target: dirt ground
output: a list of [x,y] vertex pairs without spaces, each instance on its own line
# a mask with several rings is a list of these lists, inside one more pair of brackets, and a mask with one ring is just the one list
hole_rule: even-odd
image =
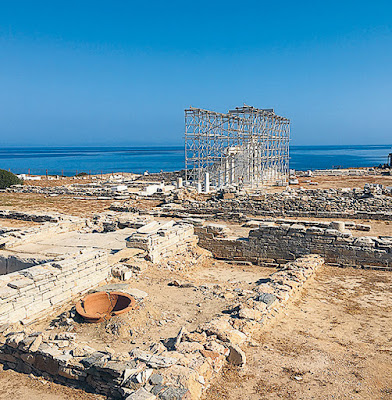
[[105,397],[69,387],[47,381],[41,378],[23,374],[10,370],[5,370],[0,369],[0,400],[55,400],[103,400]]
[[28,228],[30,227],[39,225],[39,223],[31,221],[27,221],[11,219],[0,218],[0,229],[1,227],[12,228]]
[[[77,199],[67,196],[46,196],[41,194],[19,193],[0,193],[0,208],[5,209],[10,209],[19,211],[42,212],[57,212],[65,214],[83,217],[90,217],[97,213],[101,213],[109,211],[110,205],[114,202],[124,202],[122,201],[117,201],[113,199],[109,200],[99,200],[95,198],[87,199]],[[144,199],[140,201],[127,200],[127,204],[131,203],[142,209],[149,209],[160,204],[160,201]]]
[[[77,343],[87,344],[98,350],[105,350],[107,346],[117,352],[128,352],[136,347],[147,350],[149,346],[162,340],[176,337],[181,327],[185,327],[189,332],[195,330],[200,324],[210,321],[214,316],[218,315],[230,305],[236,302],[236,298],[242,295],[241,290],[248,290],[253,288],[260,279],[266,278],[276,270],[271,268],[248,265],[234,265],[215,260],[207,255],[200,255],[196,263],[190,265],[188,260],[181,256],[172,258],[168,264],[163,263],[159,266],[150,265],[147,271],[138,279],[133,279],[127,282],[131,288],[141,289],[149,294],[141,303],[139,309],[121,315],[102,323],[90,324],[77,320],[72,331],[77,333]],[[46,328],[54,318],[51,317],[34,325],[31,329],[40,331]],[[67,304],[58,314],[71,308],[73,304]],[[64,331],[64,328],[55,328],[53,332]],[[171,285],[175,281],[184,287]],[[201,253],[206,252],[200,249]]]
[[[316,176],[309,178],[303,177],[299,178],[300,186],[307,188],[319,189],[340,188],[363,188],[366,183],[374,183],[381,184],[384,186],[392,186],[392,176],[374,175],[375,176],[370,175],[366,176]],[[310,185],[304,182],[310,180],[313,182],[318,182],[318,185]]]
[[285,311],[261,336],[255,346],[246,348],[247,364],[243,370],[227,367],[222,377],[215,382],[205,395],[204,400],[237,400],[282,399],[308,400],[313,399],[346,399],[381,400],[392,399],[392,296],[392,276],[389,272],[324,267],[307,286],[300,299],[291,304]]

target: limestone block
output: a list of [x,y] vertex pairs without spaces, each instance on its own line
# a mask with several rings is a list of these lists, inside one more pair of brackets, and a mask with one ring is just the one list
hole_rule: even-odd
[[0,287],[0,299],[6,299],[16,295],[17,294],[17,290],[16,289],[9,286],[2,286],[4,287]]
[[375,240],[373,240],[378,238],[376,238],[371,237],[366,236],[362,237],[358,237],[354,242],[354,246],[367,247],[375,247]]
[[254,320],[258,321],[262,319],[262,312],[261,312],[258,310],[252,308],[246,307],[241,307],[241,308],[238,313],[238,317],[242,319],[247,319]]
[[34,284],[34,281],[31,279],[21,277],[21,278],[13,280],[7,284],[11,288],[21,290],[19,289],[25,288]]
[[213,320],[208,323],[202,325],[201,328],[206,331],[207,335],[216,335],[221,340],[225,342],[229,342],[233,344],[242,344],[246,339],[246,335],[243,333],[233,328],[230,324],[228,318],[224,317],[220,317]]

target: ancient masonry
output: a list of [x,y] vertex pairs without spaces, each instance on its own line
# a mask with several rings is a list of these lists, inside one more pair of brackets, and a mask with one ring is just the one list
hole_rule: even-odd
[[124,354],[118,354],[99,352],[88,346],[77,343],[75,334],[67,332],[52,335],[50,331],[29,333],[19,332],[9,333],[0,353],[1,362],[11,368],[27,373],[43,374],[65,384],[75,384],[115,398],[124,398],[128,400],[155,399],[199,399],[205,386],[215,372],[218,372],[226,361],[241,366],[246,362],[246,356],[239,346],[249,340],[291,300],[297,296],[304,284],[324,262],[321,257],[313,255],[289,263],[250,293],[243,296],[240,304],[233,304],[230,315],[220,316],[200,326],[193,333],[181,329],[174,342],[173,350],[155,348],[148,352],[134,349],[124,361]]
[[138,229],[136,233],[127,238],[127,247],[134,248],[139,248],[145,250],[147,253],[149,260],[155,263],[160,261],[162,257],[167,257],[184,252],[189,246],[195,246],[197,242],[197,236],[194,235],[194,230],[192,225],[181,223],[175,223],[172,221],[161,223],[154,221]]
[[186,182],[197,187],[199,191],[203,188],[207,194],[210,189],[210,185],[216,189],[232,185],[255,188],[268,184],[286,184],[288,177],[289,143],[290,121],[286,118],[276,115],[273,109],[259,109],[245,105],[242,107],[238,107],[225,114],[191,107],[185,111],[185,158]]
[[295,223],[290,224],[284,223],[277,226],[259,223],[259,227],[250,231],[248,238],[230,238],[226,232],[227,228],[225,225],[211,224],[201,227],[196,227],[195,231],[199,237],[199,245],[211,251],[216,258],[243,261],[251,261],[257,264],[280,264],[307,254],[318,254],[324,257],[327,263],[343,266],[355,266],[360,267],[377,266],[392,270],[392,237],[353,237],[351,232],[345,230],[342,222],[331,223],[329,228],[324,228]]
[[[215,194],[205,201],[184,201],[171,210],[169,205],[156,213],[163,216],[180,217],[193,216],[197,217],[239,221],[245,221],[249,215],[257,216],[316,218],[346,219],[366,219],[392,221],[392,200],[390,188],[382,189],[381,193],[375,196],[367,193],[364,189],[330,189],[324,190],[316,189],[294,189],[290,188],[276,194],[251,194],[227,192]],[[170,198],[165,199],[168,203]]]
[[106,252],[94,250],[83,250],[78,254],[60,261],[41,264],[19,271],[0,276],[0,324],[20,321],[27,322],[33,320],[54,307],[60,305],[100,283],[109,277],[111,270]]
[[[26,373],[33,373],[69,385],[73,385],[115,398],[131,400],[199,399],[213,378],[226,362],[240,366],[246,362],[242,346],[253,339],[301,290],[324,262],[338,266],[383,269],[392,269],[392,236],[360,236],[374,228],[371,224],[349,221],[356,219],[387,221],[379,224],[386,228],[392,219],[392,188],[369,184],[362,189],[297,189],[287,188],[279,193],[264,193],[258,187],[266,182],[282,183],[287,177],[287,161],[288,121],[276,116],[272,110],[258,110],[245,106],[223,115],[198,109],[187,110],[187,172],[188,186],[183,187],[180,177],[176,186],[159,183],[145,187],[138,183],[129,191],[122,186],[106,182],[66,187],[13,187],[10,191],[120,200],[128,201],[112,204],[111,211],[88,218],[80,218],[56,214],[34,214],[12,211],[0,211],[0,218],[31,222],[23,228],[0,227],[0,362],[7,367]],[[215,258],[276,267],[277,271],[249,287],[224,298],[226,307],[190,332],[183,327],[175,337],[142,349],[137,347],[125,353],[95,349],[79,342],[78,334],[66,331],[68,325],[55,325],[61,332],[53,333],[52,325],[34,332],[33,323],[46,314],[55,314],[63,305],[69,308],[65,317],[73,321],[71,305],[89,290],[108,290],[106,286],[95,287],[112,279],[129,280],[135,276],[133,271],[151,267],[160,269],[174,255],[188,252],[197,264],[196,252],[207,254],[195,244],[210,251]],[[71,237],[82,250],[70,255],[67,245],[63,245],[63,254],[49,251],[32,255],[19,249],[36,247],[56,236]],[[200,193],[203,185],[205,193],[213,186],[221,189],[208,196]],[[143,306],[141,290],[133,289],[139,305]],[[139,208],[141,197],[147,204],[147,196],[153,205]],[[343,221],[308,220],[320,217]],[[348,171],[348,175],[361,175],[363,172]],[[292,221],[286,217],[299,217],[302,221]],[[85,246],[86,240],[94,240],[93,245]],[[113,246],[105,246],[114,237]]]

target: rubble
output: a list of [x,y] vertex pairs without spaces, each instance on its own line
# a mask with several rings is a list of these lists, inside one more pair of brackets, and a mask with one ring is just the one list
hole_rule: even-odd
[[155,215],[167,216],[183,218],[193,217],[200,218],[211,218],[225,220],[241,221],[248,216],[257,216],[315,218],[346,219],[366,219],[392,221],[392,198],[386,189],[382,189],[382,194],[371,193],[367,190],[361,189],[314,189],[290,188],[278,193],[265,193],[260,195],[238,194],[232,198],[225,198],[224,194],[218,193],[202,201],[182,201],[180,209],[172,210],[155,210]]
[[[98,351],[88,346],[78,344],[78,335],[74,333],[62,332],[52,335],[50,331],[29,333],[22,331],[7,334],[0,352],[0,361],[10,368],[25,372],[39,374],[49,374],[54,380],[65,383],[71,381],[82,387],[116,398],[147,399],[151,398],[164,399],[176,398],[185,399],[199,399],[207,383],[215,373],[219,372],[225,362],[242,367],[246,362],[246,356],[240,345],[252,340],[252,336],[261,330],[270,318],[290,300],[294,298],[306,281],[323,263],[323,259],[315,255],[298,259],[270,276],[267,282],[261,283],[254,291],[250,290],[242,297],[240,310],[248,310],[242,317],[244,323],[238,324],[238,313],[234,307],[231,315],[220,316],[190,332],[181,329],[175,340],[175,350],[169,350],[164,347],[157,352],[157,346],[153,346],[150,352],[135,348],[125,357],[111,350],[106,352]],[[261,311],[256,307],[259,301],[269,305]],[[249,332],[249,323],[258,325]],[[252,315],[249,310],[255,311]]]
[[[8,368],[80,387],[112,398],[135,399],[199,399],[226,362],[241,369],[246,364],[245,349],[301,292],[305,284],[325,262],[335,265],[368,268],[392,269],[392,236],[358,236],[373,229],[369,220],[392,221],[392,198],[387,188],[370,184],[361,189],[316,189],[286,188],[277,193],[250,192],[236,188],[206,194],[184,186],[179,179],[175,185],[158,181],[151,186],[145,181],[120,180],[49,187],[24,186],[11,188],[8,192],[113,199],[110,209],[87,219],[59,214],[0,210],[0,219],[32,221],[37,225],[27,228],[1,228],[0,235],[0,316],[0,362]],[[121,292],[133,297],[148,322],[141,328],[132,321],[115,317],[101,324],[94,344],[80,338],[81,325],[73,305],[84,293]],[[218,276],[220,262],[216,260],[228,260],[224,268],[254,269],[254,265],[267,265],[275,269],[251,284],[232,277],[226,281],[198,281],[186,272],[206,268],[202,276]],[[77,253],[47,251],[43,254],[10,254],[26,245],[40,245],[53,236],[66,240],[71,233],[76,233],[71,248],[81,247]],[[168,309],[155,314],[147,306],[161,289],[170,294],[170,301],[181,299],[193,312],[185,313],[162,302]],[[39,319],[52,312],[58,313],[50,322],[37,328]],[[85,241],[88,236],[98,248],[86,248]],[[155,205],[143,208],[141,198]],[[101,249],[102,243],[111,240],[115,243]],[[216,259],[205,268],[204,260]],[[307,175],[319,176],[317,171]]]

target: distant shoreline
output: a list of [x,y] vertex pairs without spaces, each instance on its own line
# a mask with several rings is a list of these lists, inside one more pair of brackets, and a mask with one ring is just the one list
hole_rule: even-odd
[[[41,175],[58,175],[71,176],[81,172],[94,174],[120,172],[142,173],[148,171],[152,173],[161,171],[169,172],[184,169],[184,146],[127,146],[109,147],[101,146],[79,147],[35,147],[0,147],[0,168],[10,170],[15,173],[27,173]],[[328,145],[316,146],[290,146],[290,168],[298,170],[319,169],[325,169],[337,167],[346,168],[369,167],[376,166],[387,162],[387,154],[392,151],[392,145]]]

